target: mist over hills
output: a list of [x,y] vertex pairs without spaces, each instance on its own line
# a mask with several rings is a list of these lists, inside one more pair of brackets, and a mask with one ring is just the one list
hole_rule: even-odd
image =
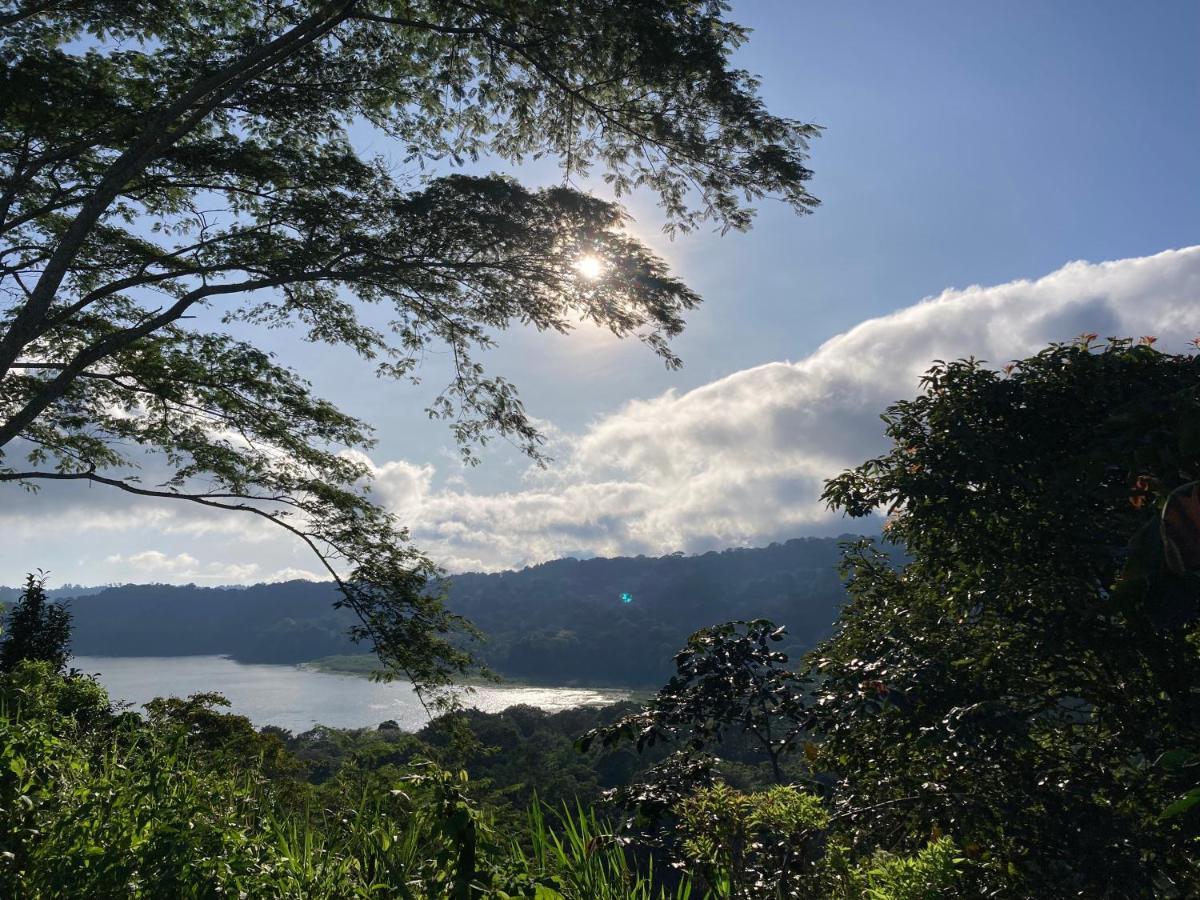
[[[735,549],[692,556],[561,559],[516,571],[454,575],[448,598],[452,609],[472,620],[488,637],[479,654],[496,671],[506,677],[542,683],[659,686],[673,671],[671,659],[695,629],[731,619],[767,617],[788,626],[791,637],[786,649],[798,653],[828,634],[845,596],[837,568],[841,538],[804,538],[755,549]],[[351,612],[331,608],[337,595],[330,583],[296,581],[247,587],[206,587],[151,584],[75,590],[70,606],[75,620],[73,650],[78,655],[148,656],[223,654],[243,662],[300,663],[331,655],[362,653],[344,634],[355,620]]]

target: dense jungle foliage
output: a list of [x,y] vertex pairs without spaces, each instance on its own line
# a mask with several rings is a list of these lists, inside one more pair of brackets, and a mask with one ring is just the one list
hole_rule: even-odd
[[1088,336],[996,371],[972,359],[935,365],[916,400],[896,404],[885,416],[893,450],[828,483],[826,498],[855,516],[889,507],[887,538],[905,548],[901,559],[862,541],[848,546],[844,562],[850,598],[833,635],[800,661],[786,654],[786,629],[759,618],[697,630],[674,659],[675,673],[648,703],[554,715],[518,708],[500,714],[450,713],[413,735],[389,727],[292,735],[223,712],[217,695],[156,700],[141,715],[113,709],[95,681],[63,669],[56,642],[26,639],[52,623],[34,577],[8,621],[28,652],[0,657],[0,894],[23,897],[470,897],[912,900],[943,897],[1048,898],[1188,898],[1200,891],[1200,356],[1159,353],[1151,340],[1095,342]]
[[[223,712],[215,695],[150,703],[145,717],[112,709],[101,687],[86,677],[57,673],[45,662],[24,661],[0,680],[0,894],[28,898],[135,898],[244,896],[257,898],[446,897],[629,898],[748,897],[724,871],[721,859],[701,863],[697,879],[669,870],[670,854],[627,846],[599,795],[601,786],[622,783],[647,762],[629,751],[580,755],[568,735],[616,716],[621,710],[564,712],[552,717],[529,709],[443,718],[416,736],[387,728],[352,731],[319,730],[295,737],[270,728],[256,732],[245,718]],[[680,813],[687,854],[699,858],[714,851],[704,841],[742,846],[746,830],[758,834],[819,821],[820,800],[788,788],[742,793],[723,785],[697,791]],[[921,897],[954,879],[956,863],[947,840],[911,858],[880,856],[855,864],[845,857],[804,877],[809,885],[826,884],[844,897]],[[730,775],[754,784],[754,765],[732,765]],[[711,828],[714,813],[726,820],[724,837]]]

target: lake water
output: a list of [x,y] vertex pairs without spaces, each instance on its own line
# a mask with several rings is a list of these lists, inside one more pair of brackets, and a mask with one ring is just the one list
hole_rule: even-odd
[[[408,683],[378,684],[361,677],[323,673],[293,666],[244,664],[219,656],[163,657],[110,657],[74,656],[69,664],[85,673],[97,675],[114,701],[125,701],[138,706],[157,696],[184,696],[202,692],[218,692],[231,700],[231,711],[248,717],[256,726],[277,725],[299,734],[317,724],[341,728],[373,726],[390,719],[406,730],[417,730],[427,722],[426,714]],[[609,704],[628,697],[628,692],[604,689],[502,686],[478,686],[463,702],[490,713],[518,704],[535,706],[552,712],[580,706]]]

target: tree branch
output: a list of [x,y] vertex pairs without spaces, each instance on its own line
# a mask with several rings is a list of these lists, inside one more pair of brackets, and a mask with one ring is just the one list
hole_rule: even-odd
[[201,287],[187,293],[168,309],[148,318],[140,324],[108,335],[80,351],[37,395],[0,427],[0,449],[29,426],[52,403],[63,396],[72,381],[89,365],[178,319],[194,304],[210,296],[250,291],[304,281],[326,280],[332,273],[322,272],[294,276]]
[[[99,220],[129,180],[143,170],[160,154],[188,134],[225,99],[238,89],[300,48],[314,42],[344,21],[357,0],[341,0],[309,16],[292,29],[260,47],[226,68],[196,82],[177,99],[153,116],[139,138],[109,166],[94,191],[66,230],[26,303],[21,309],[0,341],[0,379],[23,348],[42,333],[44,318],[70,266]],[[0,436],[0,447],[6,442]]]
[[60,4],[63,0],[44,0],[44,2],[36,3],[12,13],[0,15],[0,28],[6,28],[24,21],[51,9]]

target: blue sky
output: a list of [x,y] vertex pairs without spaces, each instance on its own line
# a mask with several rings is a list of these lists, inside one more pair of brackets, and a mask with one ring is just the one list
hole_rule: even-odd
[[[639,229],[706,298],[676,345],[686,364],[681,372],[668,372],[638,344],[509,334],[489,364],[517,382],[531,410],[563,427],[577,427],[629,398],[698,386],[733,371],[773,360],[802,358],[835,333],[949,287],[997,283],[1045,274],[1074,259],[1101,260],[1143,255],[1200,241],[1200,183],[1194,164],[1200,141],[1200,66],[1193,49],[1200,38],[1200,3],[805,3],[792,0],[752,0],[734,4],[733,18],[755,29],[737,62],[762,77],[762,91],[772,111],[826,127],[812,148],[813,192],[824,203],[813,216],[798,217],[774,203],[762,204],[754,230],[744,234],[697,233],[669,242],[660,236],[652,197],[640,195],[631,205]],[[363,414],[406,451],[412,416],[396,414],[393,395],[362,381],[345,395],[363,399]],[[433,429],[418,428],[417,447],[426,447]],[[335,393],[345,369],[331,364],[338,374],[324,390]],[[501,475],[484,470],[476,473],[484,481]],[[554,177],[542,168],[533,179]]]
[[[1196,241],[1200,224],[1200,182],[1194,166],[1200,139],[1200,3],[1014,2],[803,3],[778,1],[739,4],[735,11],[756,30],[745,64],[762,75],[765,96],[775,110],[822,123],[828,131],[813,147],[814,191],[825,203],[816,217],[792,223],[780,215],[764,216],[752,237],[739,241],[740,260],[757,275],[750,289],[765,300],[740,321],[754,349],[736,362],[743,365],[807,352],[832,333],[947,287],[999,283],[1049,272],[1069,260],[1138,256]],[[721,277],[717,264],[697,272],[713,297],[746,296],[735,277]]]
[[[271,343],[323,393],[378,426],[380,491],[402,516],[412,517],[416,537],[452,568],[497,568],[562,555],[687,551],[847,529],[813,505],[820,478],[879,449],[874,419],[883,403],[913,392],[920,366],[937,355],[1015,355],[1084,330],[1158,331],[1179,345],[1200,330],[1200,254],[1158,255],[1200,243],[1200,181],[1195,166],[1200,137],[1200,3],[1006,2],[809,3],[792,0],[747,0],[733,5],[732,18],[755,29],[738,62],[760,76],[772,111],[826,127],[812,148],[813,192],[824,204],[806,218],[767,203],[748,234],[697,233],[666,241],[651,197],[632,198],[636,227],[706,299],[675,346],[686,365],[668,372],[646,348],[589,330],[566,337],[511,331],[484,362],[519,385],[528,409],[546,423],[558,463],[550,473],[533,472],[513,450],[499,445],[472,471],[454,463],[449,435],[420,414],[439,382],[436,357],[420,389],[382,384],[340,355],[271,336]],[[316,567],[285,541],[171,510],[124,511],[123,500],[76,491],[0,510],[26,539],[0,561],[0,583],[14,583],[30,560],[54,571],[56,581],[252,581]],[[1075,260],[1129,262],[1115,267],[1068,267]],[[542,167],[517,174],[539,182],[555,176]],[[954,288],[939,304],[913,305]]]

